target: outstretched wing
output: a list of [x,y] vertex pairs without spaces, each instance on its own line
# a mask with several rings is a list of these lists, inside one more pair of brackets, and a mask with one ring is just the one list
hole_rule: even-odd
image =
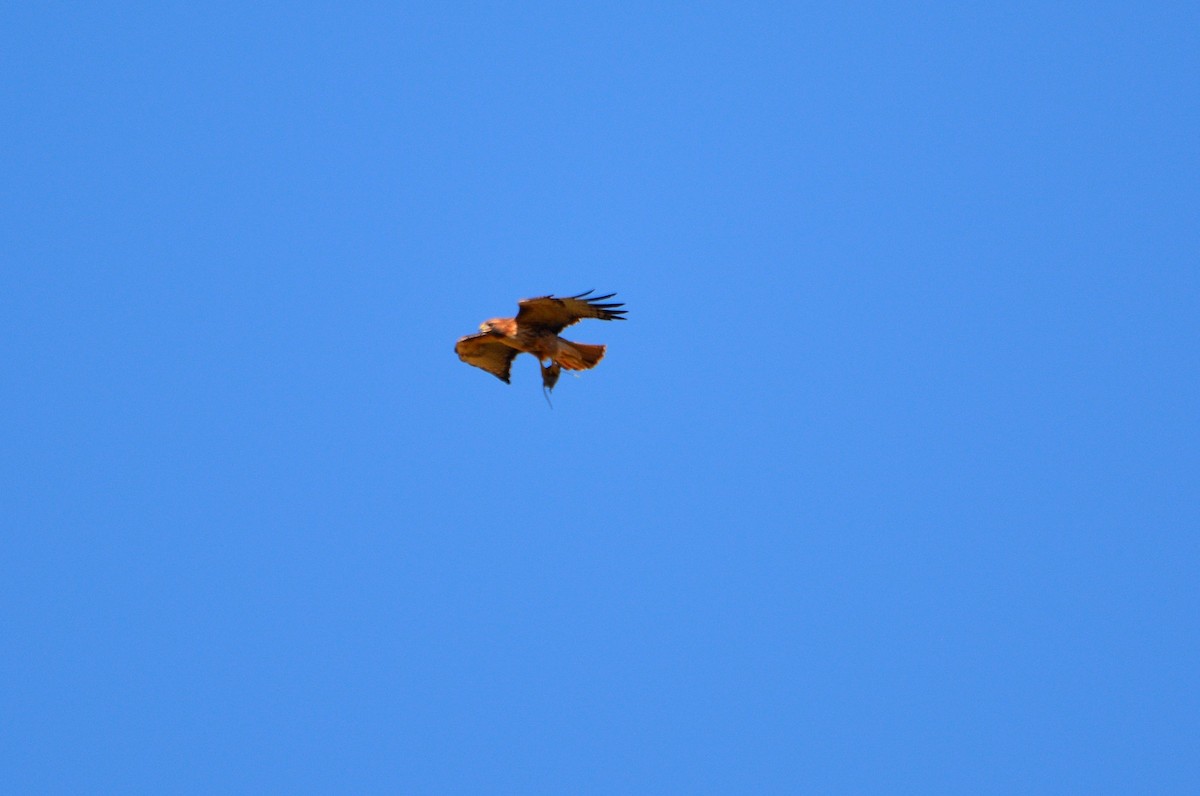
[[552,296],[546,296],[520,300],[519,305],[519,312],[516,317],[517,324],[524,328],[536,328],[557,334],[563,329],[583,319],[592,318],[603,320],[624,320],[623,316],[626,311],[618,308],[623,307],[623,303],[599,303],[616,295],[612,294],[587,298],[592,290],[575,296],[560,298]]
[[506,383],[510,383],[511,364],[518,351],[497,341],[490,334],[476,334],[459,339],[454,349],[462,361],[491,373]]

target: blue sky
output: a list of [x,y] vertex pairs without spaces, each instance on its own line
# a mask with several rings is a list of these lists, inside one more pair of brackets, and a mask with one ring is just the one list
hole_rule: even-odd
[[[102,4],[9,4],[0,13],[4,153],[0,284],[3,576],[0,580],[0,785],[9,793],[899,793],[1195,793],[1200,786],[1200,543],[1197,313],[1200,294],[1200,14],[1193,3],[1014,4],[986,10],[939,3],[703,4]],[[452,343],[526,296],[595,289],[627,301],[628,323],[584,322],[569,336],[610,347],[598,369],[562,379],[548,409],[533,360],[517,359],[511,387],[457,361]]]

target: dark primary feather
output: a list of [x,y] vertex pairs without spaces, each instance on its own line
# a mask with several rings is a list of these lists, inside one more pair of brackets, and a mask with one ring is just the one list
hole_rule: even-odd
[[600,303],[615,296],[615,293],[588,298],[593,291],[589,290],[578,295],[566,297],[557,297],[550,295],[520,300],[516,322],[524,328],[535,328],[548,331],[556,334],[563,329],[584,319],[591,318],[602,320],[624,320],[623,303]]

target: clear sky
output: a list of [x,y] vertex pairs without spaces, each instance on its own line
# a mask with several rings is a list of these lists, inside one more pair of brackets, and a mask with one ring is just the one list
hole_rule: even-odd
[[[1200,793],[1200,7],[1193,3],[616,3],[214,3],[6,3],[0,13],[0,218],[0,564],[0,790],[6,793]],[[548,408],[533,359],[518,358],[510,387],[456,359],[453,342],[527,296],[595,289],[627,301],[627,323],[583,322],[568,337],[610,347],[598,369],[563,377]]]

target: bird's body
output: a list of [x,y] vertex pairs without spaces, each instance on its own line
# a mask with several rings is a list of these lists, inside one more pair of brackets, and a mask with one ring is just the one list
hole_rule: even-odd
[[582,370],[593,368],[605,356],[606,346],[571,342],[559,336],[559,331],[583,319],[623,320],[624,311],[619,303],[600,304],[604,299],[611,298],[614,294],[587,299],[589,292],[575,296],[563,298],[546,296],[520,301],[518,316],[511,318],[494,318],[481,324],[480,333],[463,337],[457,342],[455,350],[463,361],[487,371],[509,384],[512,359],[519,353],[530,353],[541,363],[544,389],[550,390],[554,387],[561,369]]

